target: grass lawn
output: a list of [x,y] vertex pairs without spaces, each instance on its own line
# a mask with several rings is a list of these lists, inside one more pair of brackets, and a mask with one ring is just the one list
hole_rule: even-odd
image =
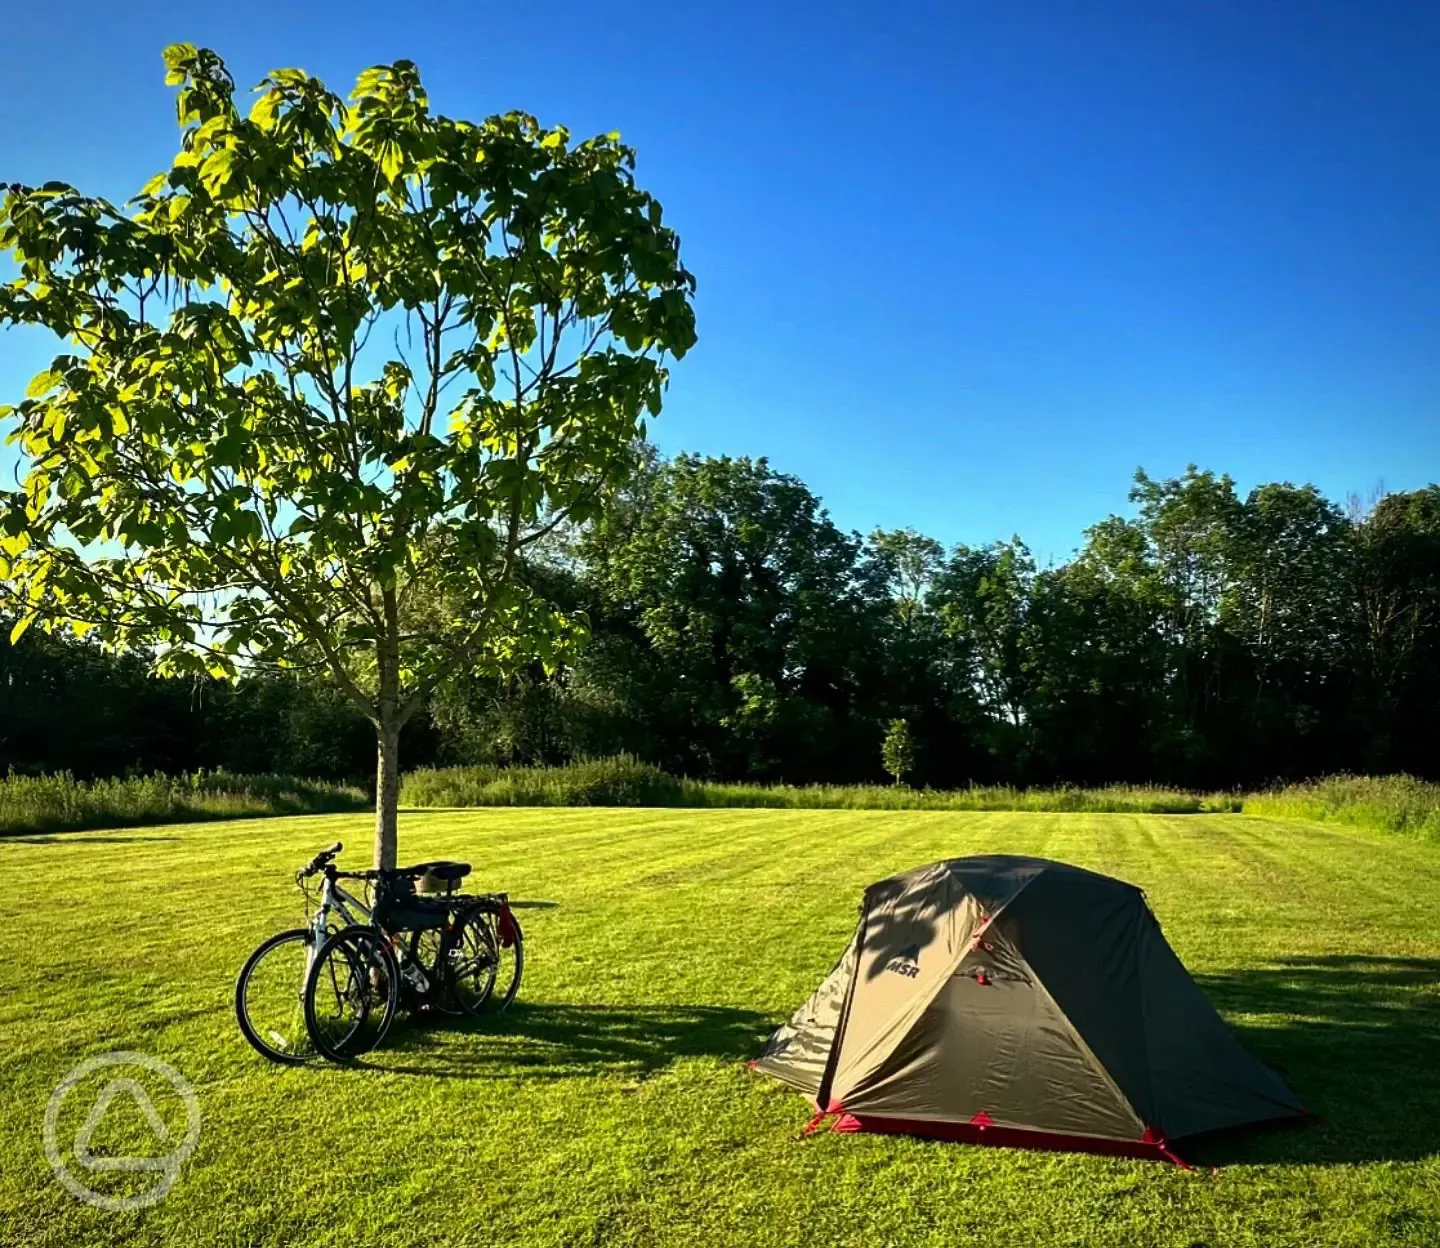
[[[896,1244],[1312,1246],[1440,1243],[1440,848],[1380,833],[1243,816],[494,809],[402,815],[402,857],[462,856],[477,865],[473,887],[502,887],[526,902],[527,970],[520,998],[509,1015],[460,1028],[400,1026],[364,1067],[272,1068],[245,1045],[230,1014],[233,976],[255,943],[300,919],[292,872],[329,840],[355,842],[340,864],[366,865],[368,822],[349,814],[0,840],[0,912],[10,944],[0,964],[0,1242],[7,1245]],[[1191,1174],[1161,1164],[865,1136],[797,1136],[810,1111],[802,1098],[744,1068],[766,1034],[812,991],[848,939],[863,884],[936,857],[1006,850],[1058,857],[1142,884],[1179,955],[1257,1055],[1278,1065],[1321,1122],[1202,1152],[1217,1169]],[[194,1084],[204,1122],[198,1146],[166,1200],[145,1211],[107,1213],[77,1202],[50,1174],[40,1132],[51,1091],[76,1062],[107,1050],[141,1050],[174,1065]],[[118,1098],[90,1144],[94,1152],[137,1152],[150,1131],[131,1101]],[[67,1101],[61,1136],[72,1140],[87,1108]],[[156,1098],[166,1123],[183,1131],[183,1111]]]

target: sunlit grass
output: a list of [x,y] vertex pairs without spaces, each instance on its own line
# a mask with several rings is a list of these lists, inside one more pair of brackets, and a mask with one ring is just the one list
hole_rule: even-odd
[[[1440,856],[1428,841],[1330,825],[1222,815],[532,809],[410,813],[401,818],[402,858],[459,857],[475,863],[474,887],[509,889],[520,901],[529,957],[523,991],[511,1015],[468,1027],[401,1027],[371,1063],[359,1068],[271,1068],[243,1044],[229,1010],[233,976],[254,944],[301,917],[291,874],[317,848],[337,838],[353,842],[340,861],[363,865],[369,820],[342,815],[19,838],[0,842],[9,954],[0,967],[0,1244],[97,1248],[232,1245],[610,1245],[961,1244],[1287,1248],[1434,1244],[1440,1220]],[[1036,853],[1075,862],[1141,884],[1179,955],[1256,1055],[1279,1066],[1321,1123],[1201,1151],[1219,1172],[1190,1174],[1156,1163],[937,1144],[906,1138],[798,1134],[809,1112],[803,1099],[744,1069],[764,1035],[813,990],[849,937],[861,888],[877,877],[940,857],[991,850]],[[49,1173],[39,1129],[52,1088],[84,1057],[135,1048],[174,1064],[195,1086],[204,1120],[199,1147],[168,1198],[150,1211],[109,1215],[79,1204]],[[141,1147],[145,1124],[120,1119],[115,1135]]]
[[1338,776],[1245,797],[1244,809],[1248,813],[1328,821],[1440,839],[1440,784],[1429,783],[1407,776],[1371,777]]

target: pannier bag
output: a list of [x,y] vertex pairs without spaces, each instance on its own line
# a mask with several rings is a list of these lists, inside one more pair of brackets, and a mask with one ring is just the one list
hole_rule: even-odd
[[[469,864],[445,861],[418,864],[377,881],[373,916],[376,923],[387,931],[423,930],[443,927],[448,920],[450,907],[443,898],[470,872]],[[416,879],[420,879],[421,891],[440,895],[434,899],[417,895]]]

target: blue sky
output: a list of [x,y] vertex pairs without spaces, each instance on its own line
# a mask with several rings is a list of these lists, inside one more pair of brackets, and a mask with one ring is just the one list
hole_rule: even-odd
[[[807,481],[846,528],[913,525],[951,543],[1022,534],[1041,558],[1065,556],[1091,522],[1120,509],[1134,468],[1172,476],[1193,460],[1239,479],[1312,481],[1331,495],[1419,487],[1440,475],[1440,4],[1194,0],[1041,0],[867,5],[590,3],[182,6],[132,2],[11,6],[0,108],[0,180],[61,180],[121,200],[167,163],[177,138],[159,50],[177,39],[213,46],[247,87],[269,68],[296,64],[345,89],[364,65],[408,56],[419,64],[436,109],[462,117],[519,107],[580,133],[618,129],[640,150],[640,180],[662,200],[699,280],[700,346],[679,365],[655,438],[664,449],[763,455]],[[0,401],[11,401],[53,351],[43,340],[0,336]]]

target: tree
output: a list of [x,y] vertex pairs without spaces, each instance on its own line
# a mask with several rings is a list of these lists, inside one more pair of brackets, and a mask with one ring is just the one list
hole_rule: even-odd
[[1099,783],[1157,775],[1159,739],[1152,729],[1164,716],[1168,686],[1165,659],[1152,606],[1106,564],[1106,536],[1127,537],[1098,525],[1086,550],[1069,564],[1040,571],[1034,579],[1026,616],[1025,664],[1030,677],[1024,702],[1030,749],[1025,778],[1035,782]]
[[11,188],[0,203],[0,243],[22,275],[0,291],[0,324],[43,325],[75,346],[35,379],[10,416],[27,465],[23,486],[0,509],[6,584],[20,614],[16,636],[30,624],[95,635],[108,646],[149,649],[160,670],[226,675],[273,666],[331,678],[374,724],[377,738],[376,865],[395,862],[400,729],[442,682],[462,672],[502,673],[553,656],[580,628],[517,576],[530,546],[563,522],[591,518],[630,466],[645,412],[659,413],[668,359],[694,344],[693,283],[657,202],[633,181],[634,153],[613,134],[580,142],[517,111],[472,124],[432,113],[415,67],[405,60],[362,72],[347,103],[301,70],[277,70],[263,80],[247,117],[237,110],[232,79],[215,53],[180,44],[165,51],[182,129],[181,151],[125,211],[60,183]]
[[154,679],[139,656],[107,653],[87,639],[31,634],[12,646],[3,635],[10,630],[6,620],[0,630],[0,776],[14,770],[24,773],[69,771],[84,779],[158,769],[174,772],[215,765],[218,760],[209,754],[207,683]]
[[1026,621],[1036,572],[1034,558],[1019,537],[985,547],[958,546],[936,576],[931,593],[958,664],[967,668],[984,705],[997,720],[1006,721],[1017,731],[1023,724],[1029,673],[1026,661]]
[[633,499],[613,509],[579,544],[585,580],[598,600],[591,617],[606,620],[605,671],[597,671],[592,651],[579,662],[583,684],[602,674],[613,686],[622,672],[629,702],[655,727],[652,736],[667,747],[666,764],[723,778],[849,778],[873,767],[875,721],[856,709],[862,668],[876,659],[874,640],[884,594],[870,582],[857,539],[840,531],[802,481],[772,469],[766,461],[681,455],[637,481]]
[[873,530],[867,542],[870,557],[876,562],[889,589],[895,613],[903,630],[912,632],[925,604],[925,597],[944,560],[944,549],[938,541],[911,528],[901,530]]
[[914,770],[915,760],[915,750],[908,721],[898,717],[889,723],[882,745],[882,759],[885,770],[892,775],[895,786],[901,784],[904,775]]
[[1357,556],[1348,595],[1352,622],[1351,663],[1360,689],[1366,724],[1374,753],[1370,763],[1433,771],[1436,741],[1434,708],[1440,695],[1440,486],[1432,485],[1414,492],[1384,496],[1356,523]]
[[1257,689],[1260,693],[1285,664],[1304,677],[1320,675],[1334,663],[1342,629],[1341,596],[1333,590],[1347,578],[1353,538],[1350,524],[1339,507],[1325,499],[1314,486],[1267,484],[1252,490],[1239,510],[1225,554],[1228,586],[1220,605],[1220,619],[1231,634],[1243,640],[1253,659]]

